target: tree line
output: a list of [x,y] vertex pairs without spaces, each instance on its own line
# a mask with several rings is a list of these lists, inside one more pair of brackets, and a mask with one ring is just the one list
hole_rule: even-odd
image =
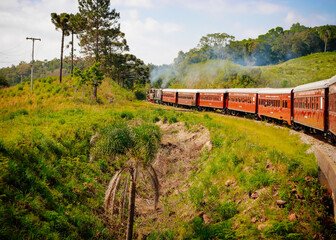
[[[62,83],[62,77],[66,74],[73,74],[75,68],[79,69],[83,72],[95,64],[99,64],[99,70],[106,76],[111,78],[117,82],[120,86],[132,89],[140,85],[145,85],[149,80],[149,70],[142,60],[131,54],[125,53],[130,50],[124,34],[120,29],[119,18],[120,20],[120,13],[110,7],[110,0],[101,0],[97,1],[87,0],[78,0],[79,7],[77,14],[63,13],[51,13],[51,22],[55,25],[55,29],[61,32],[60,60],[56,60],[40,62],[38,61],[34,63],[36,77],[42,77],[46,74],[59,75],[59,82]],[[5,76],[10,85],[14,85],[20,82],[29,76],[30,63],[21,62],[18,66],[14,66],[6,68],[0,69],[0,74]],[[70,56],[66,57],[66,63],[64,63],[64,58],[63,54],[65,45],[64,43],[67,36],[71,36],[71,40],[69,44],[71,47],[71,52]],[[75,35],[78,39],[82,57],[76,57],[74,53],[74,47]],[[97,79],[93,81],[93,96],[97,99],[97,90],[100,81]],[[49,64],[53,65],[57,62],[60,70],[58,72],[53,66],[48,67]]]
[[180,66],[202,62],[212,59],[226,59],[242,65],[256,66],[260,66],[272,64],[277,64],[295,58],[308,55],[314,53],[332,51],[336,50],[336,25],[327,25],[316,27],[307,27],[297,23],[292,25],[289,30],[285,30],[281,27],[277,27],[270,30],[265,34],[259,36],[255,39],[246,39],[239,41],[235,40],[235,37],[225,33],[215,33],[204,36],[200,39],[198,46],[185,53],[180,51],[173,64]]
[[297,23],[292,25],[289,30],[285,30],[281,27],[277,27],[270,30],[265,34],[259,36],[255,39],[246,39],[239,41],[233,36],[226,33],[212,33],[202,37],[197,46],[186,52],[180,51],[174,61],[172,65],[154,66],[151,76],[151,80],[155,87],[163,86],[167,87],[172,84],[186,78],[189,73],[190,68],[193,64],[202,63],[212,60],[227,60],[245,66],[261,66],[281,63],[291,59],[300,57],[315,53],[336,51],[336,25],[327,25],[316,27],[307,27]]

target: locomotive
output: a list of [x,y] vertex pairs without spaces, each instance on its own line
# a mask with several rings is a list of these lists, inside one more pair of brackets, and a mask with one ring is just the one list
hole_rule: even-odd
[[302,85],[292,88],[242,88],[220,89],[150,89],[147,93],[147,101],[155,103],[179,107],[190,108],[198,110],[206,110],[211,111],[218,110],[226,114],[237,115],[253,114],[257,119],[263,119],[275,121],[279,123],[285,123],[291,126],[295,129],[301,129],[308,132],[321,133],[335,143],[336,141],[336,74],[332,78]]

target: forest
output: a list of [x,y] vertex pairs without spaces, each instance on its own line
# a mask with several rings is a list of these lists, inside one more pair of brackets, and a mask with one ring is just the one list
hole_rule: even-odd
[[[180,51],[172,64],[168,65],[158,66],[151,73],[151,82],[157,87],[207,87],[211,88],[220,87],[254,87],[258,86],[267,87],[278,87],[282,84],[267,85],[260,76],[262,72],[259,67],[280,64],[292,59],[305,56],[316,53],[328,52],[332,52],[336,51],[336,25],[328,25],[316,27],[306,27],[297,22],[288,30],[278,27],[269,30],[266,34],[260,35],[256,39],[252,39],[237,41],[234,36],[229,35],[225,33],[213,33],[202,37],[196,47],[184,53]],[[212,75],[212,82],[217,84],[198,86],[193,85],[193,82],[208,79],[207,75]],[[198,70],[200,67],[207,70],[201,72]],[[281,87],[294,86],[289,84],[285,84]],[[218,74],[218,72],[227,72],[224,75]],[[280,82],[286,79],[279,79]]]

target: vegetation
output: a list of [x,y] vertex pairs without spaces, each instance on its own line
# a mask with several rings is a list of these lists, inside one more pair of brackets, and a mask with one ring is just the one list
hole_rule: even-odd
[[3,87],[9,87],[9,85],[8,81],[4,76],[0,75],[0,85],[1,89]]
[[[149,69],[154,66],[145,66],[144,62],[133,55],[123,53],[129,48],[118,23],[119,13],[110,7],[110,0],[79,0],[79,13],[73,15],[65,13],[51,15],[54,26],[62,31],[61,58],[50,61],[36,61],[35,91],[31,94],[27,80],[30,64],[22,62],[18,65],[0,70],[0,115],[0,239],[116,239],[138,237],[145,237],[139,223],[147,230],[147,239],[229,239],[246,238],[291,239],[336,238],[336,227],[332,221],[330,210],[331,199],[324,188],[319,185],[317,175],[318,167],[313,155],[307,153],[309,146],[301,143],[296,135],[290,134],[289,130],[270,126],[263,123],[211,114],[194,112],[184,113],[140,101],[148,87]],[[291,86],[335,75],[335,53],[316,53],[336,50],[333,25],[310,28],[295,23],[290,30],[285,31],[281,28],[272,29],[266,34],[254,39],[234,41],[234,37],[224,33],[209,34],[201,39],[198,46],[186,53],[180,52],[173,66],[163,66],[164,76],[156,67],[157,77],[153,76],[157,87],[164,85],[172,87],[226,87]],[[185,191],[173,191],[175,186],[160,198],[162,210],[152,219],[144,219],[136,208],[136,199],[147,197],[155,209],[142,209],[147,212],[157,210],[159,198],[159,183],[156,171],[152,165],[157,153],[162,148],[160,124],[172,125],[182,124],[190,132],[205,128],[210,132],[212,150],[204,147],[200,159],[193,159],[191,168],[178,179]],[[74,64],[73,37],[76,33],[85,56]],[[66,57],[63,69],[64,36],[72,35],[72,48],[71,59]],[[274,66],[244,67],[235,63],[246,65],[282,64]],[[154,188],[153,192],[147,187],[150,182]],[[300,56],[304,58],[282,62]],[[59,75],[59,84],[57,78],[49,75]]]
[[[280,27],[269,30],[266,34],[258,36],[258,38],[239,41],[235,41],[235,37],[224,33],[218,33],[208,34],[200,39],[199,44],[194,48],[185,53],[180,51],[175,59],[173,64],[155,67],[151,73],[151,80],[154,86],[171,87],[193,87],[202,88],[206,87],[210,88],[227,87],[263,87],[294,86],[285,82],[286,79],[282,78],[280,83],[276,83],[276,79],[270,74],[263,75],[264,70],[268,65],[280,64],[274,67],[283,66],[287,66],[282,64],[291,59],[298,58],[323,52],[332,52],[336,51],[336,26],[332,25],[328,25],[311,28],[295,23],[288,31]],[[313,63],[322,74],[330,77],[336,73],[332,70],[328,70],[329,74],[325,74],[320,70],[325,64]],[[324,79],[317,77],[309,77],[304,80],[300,83]],[[332,66],[335,61],[326,54],[326,55]],[[272,77],[271,82],[265,77]],[[294,71],[292,75],[299,76]],[[255,66],[266,66],[261,68]],[[322,56],[321,63],[324,61]],[[274,74],[278,78],[278,74]]]
[[[326,190],[319,185],[317,175],[317,164],[313,154],[306,153],[309,146],[299,143],[298,136],[291,134],[289,130],[277,128],[263,123],[211,114],[198,113],[178,114],[178,121],[184,122],[189,131],[196,131],[201,124],[207,127],[210,131],[213,148],[211,152],[204,150],[203,156],[193,163],[191,177],[186,179],[178,192],[174,191],[174,186],[161,200],[163,204],[163,218],[153,223],[147,224],[141,227],[151,229],[150,239],[313,239],[317,236],[322,236],[328,239],[333,239],[336,235],[331,213],[329,209],[331,202],[330,198],[326,196]],[[285,205],[278,205],[279,200],[284,201]]]
[[249,87],[294,87],[302,84],[330,78],[336,74],[336,52],[329,53],[318,53],[290,60],[286,62],[275,65],[256,67],[248,67],[239,65],[227,60],[211,60],[204,62],[190,65],[184,71],[183,75],[180,75],[178,71],[170,66],[162,66],[153,70],[151,78],[155,87],[186,88],[226,88]]
[[180,52],[175,62],[182,71],[185,66],[192,64],[202,62],[213,59],[226,59],[242,65],[252,65],[257,66],[275,64],[286,61],[290,59],[308,55],[313,53],[324,52],[331,52],[336,50],[336,25],[328,25],[312,28],[296,23],[288,30],[278,27],[270,30],[265,34],[259,35],[257,39],[251,39],[239,41],[235,41],[233,36],[223,33],[209,34],[201,38],[198,46],[185,53]]
[[[1,105],[0,120],[0,235],[2,239],[12,238],[85,239],[90,238],[119,239],[125,237],[126,227],[122,223],[126,221],[106,214],[103,208],[106,190],[113,175],[139,161],[145,173],[159,146],[160,132],[155,123],[159,121],[172,125],[182,121],[189,131],[196,131],[201,124],[209,129],[213,150],[204,150],[202,157],[193,162],[191,177],[183,180],[186,192],[161,196],[160,201],[164,208],[162,215],[165,221],[144,221],[150,231],[149,239],[169,239],[182,238],[186,239],[285,238],[335,237],[335,229],[327,207],[331,200],[318,183],[316,162],[313,155],[305,153],[309,146],[299,143],[299,139],[287,130],[248,120],[221,116],[209,113],[181,113],[168,108],[136,101],[135,94],[122,89],[113,80],[105,79],[99,89],[99,104],[90,104],[91,89],[84,89],[84,97],[78,96],[71,78],[65,77],[61,85],[55,76],[36,80],[36,90],[31,96],[28,82],[0,90]],[[142,176],[139,171],[136,198],[144,197],[145,192],[150,194],[146,196],[155,204],[155,191],[150,192],[146,184],[155,184],[147,173]],[[135,234],[142,231],[139,227],[140,216],[135,214]],[[121,186],[119,193],[123,193],[127,174],[120,179]],[[284,207],[277,205],[276,200],[286,201]],[[115,203],[121,201],[122,194],[116,194]],[[131,213],[124,208],[124,213]]]

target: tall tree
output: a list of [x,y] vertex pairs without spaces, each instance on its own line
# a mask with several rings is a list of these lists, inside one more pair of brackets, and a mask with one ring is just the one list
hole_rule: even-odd
[[[127,43],[124,37],[124,33],[121,32],[119,23],[118,22],[120,15],[116,10],[110,8],[110,0],[78,0],[79,6],[79,13],[86,21],[85,28],[79,36],[80,44],[85,55],[95,58],[95,62],[101,62],[103,68],[105,68],[107,55],[113,53],[120,53],[128,49]],[[97,87],[94,87],[93,92],[93,96],[97,99]]]
[[71,74],[73,74],[74,62],[74,36],[75,34],[79,34],[84,28],[86,20],[84,18],[83,19],[79,13],[75,14],[70,14],[69,23],[69,30],[71,34]]
[[200,39],[198,46],[203,52],[207,52],[215,56],[216,58],[223,59],[225,54],[224,51],[225,46],[229,43],[235,40],[235,37],[225,33],[215,33],[211,34],[208,34]]
[[52,22],[55,26],[56,30],[60,29],[62,32],[61,49],[60,66],[60,70],[59,81],[61,84],[62,80],[62,76],[63,60],[64,39],[64,36],[68,36],[69,34],[69,21],[70,15],[66,13],[62,13],[59,15],[55,13],[51,13],[51,20]]

